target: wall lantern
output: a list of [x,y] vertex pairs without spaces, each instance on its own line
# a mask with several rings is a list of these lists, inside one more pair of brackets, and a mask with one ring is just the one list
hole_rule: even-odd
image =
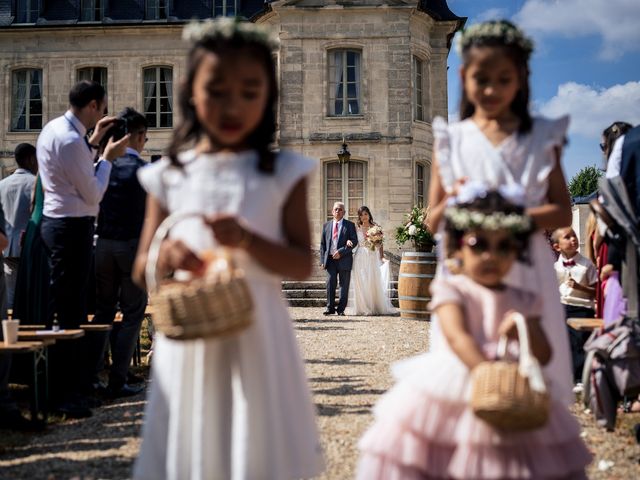
[[343,137],[343,142],[340,149],[337,153],[337,155],[340,164],[345,164],[349,162],[351,155],[351,154],[348,149],[345,139]]

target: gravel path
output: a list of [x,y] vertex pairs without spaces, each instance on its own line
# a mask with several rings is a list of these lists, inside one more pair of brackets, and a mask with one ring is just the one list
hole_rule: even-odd
[[[323,317],[320,308],[291,308],[291,314],[304,357],[318,413],[318,421],[327,458],[327,469],[321,480],[352,479],[357,459],[357,440],[372,420],[371,409],[377,398],[393,383],[389,373],[389,364],[399,359],[424,351],[428,346],[429,323],[403,320],[398,317]],[[42,434],[22,434],[0,431],[0,479],[88,480],[129,478],[132,463],[139,449],[139,433],[145,400],[141,395],[122,401],[108,402],[89,419],[78,421],[56,421]],[[596,459],[589,473],[592,479],[625,479],[640,478],[640,451],[630,432],[632,425],[640,421],[640,414],[624,415],[616,433],[607,433],[595,428],[592,419],[576,407],[577,414],[584,427],[586,441],[594,451]],[[615,463],[605,471],[597,469],[600,459]]]

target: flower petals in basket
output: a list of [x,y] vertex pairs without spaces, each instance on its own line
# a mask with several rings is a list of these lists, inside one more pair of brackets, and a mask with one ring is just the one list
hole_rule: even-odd
[[[506,431],[524,431],[539,428],[546,424],[549,414],[549,399],[541,369],[536,359],[530,353],[526,321],[522,315],[517,314],[515,319],[520,343],[520,362],[502,360],[483,362],[472,370],[472,385],[471,406],[476,416],[498,429]],[[503,357],[506,350],[506,337],[501,337],[498,357]]]
[[229,335],[240,331],[250,326],[253,320],[253,301],[243,271],[238,268],[225,250],[221,249],[215,254],[215,260],[211,261],[204,276],[183,282],[177,280],[158,284],[156,267],[160,244],[174,224],[187,217],[183,215],[172,215],[165,220],[157,230],[149,250],[146,272],[146,278],[150,296],[154,308],[153,323],[158,330],[170,339],[183,340]]

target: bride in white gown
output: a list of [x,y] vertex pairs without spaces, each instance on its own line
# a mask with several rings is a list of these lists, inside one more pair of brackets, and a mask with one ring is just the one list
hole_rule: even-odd
[[392,306],[388,292],[390,281],[390,270],[388,261],[384,260],[382,243],[372,250],[366,235],[367,231],[375,225],[369,207],[363,206],[358,209],[358,219],[357,226],[358,244],[354,252],[348,303],[345,313],[349,315],[379,315],[396,313],[396,309]]

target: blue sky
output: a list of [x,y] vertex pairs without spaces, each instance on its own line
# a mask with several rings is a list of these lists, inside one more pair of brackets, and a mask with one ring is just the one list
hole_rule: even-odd
[[[615,120],[626,121],[634,125],[640,124],[640,0],[448,0],[449,8],[458,15],[468,17],[467,26],[488,19],[507,18],[517,23],[535,40],[536,48],[531,63],[532,110],[536,113],[551,117],[567,114],[571,116],[569,143],[564,152],[563,165],[568,180],[582,168],[591,165],[604,166],[599,147],[601,131]],[[449,118],[456,119],[460,92],[458,73],[460,61],[453,47],[449,56]]]

